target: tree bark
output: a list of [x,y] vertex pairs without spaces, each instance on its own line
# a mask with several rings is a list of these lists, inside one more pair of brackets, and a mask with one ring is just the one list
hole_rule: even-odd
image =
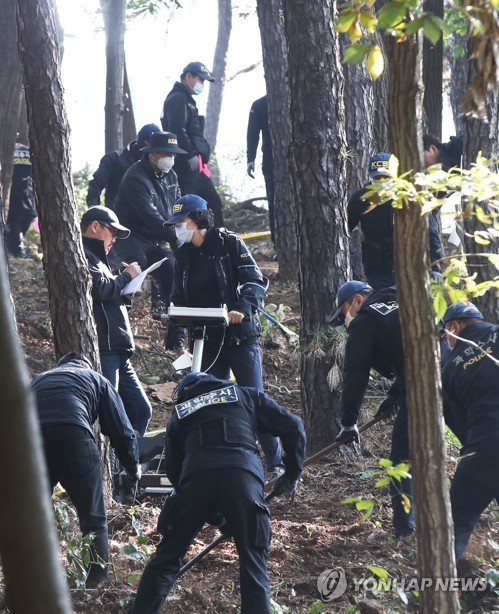
[[[423,47],[423,73],[424,87],[423,110],[423,120],[424,132],[432,134],[441,140],[442,136],[443,81],[443,36],[441,36],[439,41],[434,45],[425,37]],[[442,18],[444,13],[443,0],[426,0],[424,4],[424,10]]]
[[124,104],[123,127],[123,142],[124,146],[137,138],[137,130],[135,120],[131,93],[125,61],[124,68]]
[[456,134],[464,134],[464,117],[461,107],[465,94],[467,86],[468,70],[468,65],[466,49],[468,48],[467,36],[455,31],[448,34],[448,42],[446,45],[446,58],[449,63],[450,70],[449,99],[451,105]]
[[[47,282],[55,351],[57,357],[72,352],[80,352],[90,357],[96,368],[100,368],[96,331],[91,304],[91,282],[86,259],[84,255],[76,210],[70,163],[69,128],[63,100],[63,91],[60,74],[60,57],[54,18],[54,0],[17,0],[17,19],[19,35],[19,45],[27,107],[37,212],[40,222],[45,277]],[[106,500],[110,500],[110,486],[107,447],[101,443],[104,488]]]
[[[411,469],[414,479],[414,498],[417,526],[417,549],[418,571],[420,578],[454,578],[456,574],[454,555],[454,544],[447,482],[443,414],[440,387],[439,351],[429,281],[428,239],[427,220],[422,216],[421,205],[416,202],[406,202],[401,210],[397,208],[395,218],[395,259],[398,284],[398,296],[403,337],[411,455]],[[391,151],[400,159],[399,173],[422,168],[422,65],[421,40],[414,38],[401,44],[390,40],[388,47],[391,79],[389,101],[390,133]],[[424,590],[420,594],[420,610],[426,614],[451,614],[459,612],[458,593],[451,591]]]
[[[499,92],[489,92],[487,98],[487,118],[468,116],[464,118],[465,131],[464,152],[464,168],[469,168],[477,159],[479,152],[485,157],[494,161],[492,169],[498,173],[499,151]],[[491,224],[486,224],[478,220],[474,212],[464,220],[465,233],[464,238],[465,253],[487,253],[498,254],[499,243],[497,237],[490,237],[490,243],[483,245],[476,242],[473,237],[476,231],[486,231]],[[476,284],[498,278],[497,268],[484,257],[472,256],[468,258],[469,274],[476,274]],[[496,290],[490,290],[482,296],[474,298],[474,302],[483,314],[486,320],[496,322],[499,317],[499,308]],[[488,215],[497,213],[490,208],[488,202],[477,202]],[[468,82],[472,80],[475,70],[474,62],[470,62]]]
[[213,63],[213,74],[215,81],[210,84],[207,106],[206,117],[206,125],[204,134],[210,146],[213,153],[216,149],[217,137],[226,78],[227,56],[232,26],[232,4],[231,0],[218,0],[218,34]]
[[0,340],[0,368],[3,381],[0,400],[0,464],[5,468],[2,478],[2,504],[0,508],[0,552],[10,612],[69,614],[73,611],[58,554],[57,539],[50,502],[48,478],[46,474],[41,437],[37,419],[35,403],[29,387],[29,377],[17,336],[6,272],[7,264],[4,255],[3,242],[0,238]]
[[257,0],[257,12],[261,37],[264,68],[269,111],[269,125],[272,144],[275,190],[274,212],[275,220],[275,245],[279,266],[279,277],[284,280],[297,280],[297,243],[296,210],[292,183],[289,151],[291,139],[290,92],[288,78],[288,70],[287,43],[284,30],[283,9],[283,0]]
[[0,64],[0,90],[2,94],[0,98],[0,116],[4,119],[0,133],[0,154],[1,180],[4,204],[8,208],[11,179],[13,170],[12,162],[21,103],[22,92],[21,69],[17,48],[16,6],[14,2],[5,2],[0,13],[0,56],[3,60]]
[[123,149],[124,84],[124,69],[125,63],[124,40],[125,30],[126,0],[100,0],[101,8],[103,13],[106,35],[106,91],[105,114],[105,152]]
[[291,99],[291,136],[290,159],[298,222],[299,280],[301,303],[301,336],[302,348],[301,367],[303,414],[308,440],[308,450],[312,453],[328,444],[338,432],[339,391],[331,392],[327,383],[327,375],[331,367],[330,342],[323,339],[327,324],[335,309],[333,299],[339,286],[349,278],[349,258],[346,222],[346,158],[345,113],[343,103],[344,84],[338,37],[332,26],[332,16],[337,4],[331,0],[324,0],[311,3],[300,0],[287,0],[284,10],[286,38],[288,42],[289,76]]

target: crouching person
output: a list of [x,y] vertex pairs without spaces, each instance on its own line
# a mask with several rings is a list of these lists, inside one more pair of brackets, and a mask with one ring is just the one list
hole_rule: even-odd
[[178,384],[177,406],[167,426],[166,447],[167,474],[177,492],[166,501],[158,522],[158,530],[163,536],[155,555],[146,567],[141,579],[132,614],[152,614],[158,612],[178,575],[185,553],[204,524],[219,514],[226,519],[226,532],[234,538],[239,557],[240,569],[241,613],[246,614],[270,614],[270,595],[267,571],[267,558],[270,545],[270,515],[264,499],[264,475],[256,444],[256,431],[267,433],[280,437],[285,454],[284,458],[285,472],[276,482],[275,489],[280,494],[294,491],[303,467],[306,441],[302,421],[285,410],[263,393],[253,388],[243,388],[230,381],[218,379],[209,374],[192,372]]
[[119,396],[108,380],[93,370],[90,362],[85,356],[78,354],[68,354],[60,359],[56,367],[39,375],[32,380],[32,386],[36,399],[44,446],[44,450],[51,489],[59,482],[66,491],[76,509],[83,535],[94,533],[93,552],[86,583],[87,588],[93,588],[107,579],[108,545],[108,530],[103,495],[99,453],[91,426],[98,418],[103,434],[109,437],[112,446],[132,482],[140,478],[137,441]]

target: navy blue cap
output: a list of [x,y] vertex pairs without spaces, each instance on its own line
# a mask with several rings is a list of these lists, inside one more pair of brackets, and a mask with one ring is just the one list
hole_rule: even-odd
[[195,74],[208,81],[212,83],[215,79],[214,78],[206,66],[203,62],[193,61],[188,64],[183,70],[183,74],[188,73]]
[[178,199],[173,206],[172,210],[174,215],[163,224],[170,225],[177,223],[193,211],[207,210],[207,201],[197,195],[192,194],[188,194]]
[[473,318],[484,319],[483,315],[474,304],[470,302],[466,303],[461,301],[459,301],[454,304],[449,304],[445,313],[442,319],[443,325],[452,320],[456,320],[469,318]]
[[381,152],[374,155],[371,158],[369,166],[369,177],[374,178],[381,176],[390,176],[391,174],[389,170],[389,163],[391,155],[390,153]]
[[331,320],[332,323],[338,318],[346,302],[355,295],[362,292],[369,291],[370,293],[374,292],[373,288],[368,284],[364,282],[354,280],[347,282],[340,287],[338,291],[335,305],[337,308]]
[[140,148],[145,147],[149,141],[151,137],[152,133],[158,132],[162,132],[162,129],[154,123],[144,125],[139,131],[137,139],[137,143]]
[[190,386],[202,380],[205,381],[213,380],[214,382],[218,380],[211,375],[207,373],[203,372],[198,372],[194,371],[189,373],[178,383],[177,388],[178,397],[181,397],[183,392],[185,388]]

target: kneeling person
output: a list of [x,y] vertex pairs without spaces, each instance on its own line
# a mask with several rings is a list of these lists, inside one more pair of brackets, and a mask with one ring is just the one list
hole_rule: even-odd
[[178,385],[178,403],[167,427],[166,448],[167,474],[177,493],[167,500],[158,520],[158,530],[163,536],[155,555],[143,572],[132,614],[152,614],[158,612],[178,575],[185,553],[204,524],[217,514],[224,516],[228,533],[234,538],[240,561],[241,614],[270,614],[270,595],[267,571],[267,557],[270,544],[270,517],[263,493],[264,476],[256,444],[256,430],[280,437],[284,450],[285,473],[277,481],[276,488],[280,493],[293,490],[302,471],[305,453],[305,434],[301,420],[283,409],[265,394],[253,388],[243,388],[230,381],[218,379],[208,374],[195,372],[187,375]]

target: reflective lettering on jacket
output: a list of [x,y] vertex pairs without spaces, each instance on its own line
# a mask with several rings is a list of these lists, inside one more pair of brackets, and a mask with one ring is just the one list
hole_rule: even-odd
[[239,401],[235,385],[221,388],[199,396],[184,402],[175,406],[178,418],[182,419],[200,410],[204,407],[215,404],[225,404]]
[[388,315],[394,310],[398,309],[398,304],[395,300],[387,303],[380,302],[368,305],[368,308],[372,309],[378,313],[384,316]]

